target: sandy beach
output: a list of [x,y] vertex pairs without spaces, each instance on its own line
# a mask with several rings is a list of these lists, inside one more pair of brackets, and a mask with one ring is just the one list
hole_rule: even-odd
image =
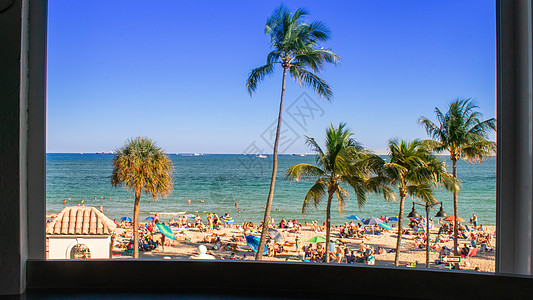
[[[202,232],[195,228],[181,229],[176,235],[176,241],[167,240],[167,244],[164,249],[160,246],[154,250],[140,252],[140,259],[188,259],[192,255],[196,255],[198,245],[205,245],[211,254],[218,259],[229,259],[233,252],[236,259],[254,259],[254,252],[242,240],[237,242],[236,250],[218,249],[215,243],[205,242],[206,238],[219,236],[222,244],[235,243],[234,236],[238,239],[244,237],[242,230],[234,228],[223,228],[209,232]],[[274,256],[265,256],[263,260],[276,261],[288,261],[295,262],[302,261],[300,252],[303,246],[311,243],[304,242],[315,236],[325,237],[325,233],[313,231],[310,226],[303,226],[299,233],[291,233],[284,229],[278,229],[282,234],[287,242],[294,243],[297,235],[299,239],[299,250],[294,246],[284,246],[284,251]],[[402,235],[402,247],[400,257],[400,265],[404,266],[417,261],[416,268],[425,268],[426,251],[416,247],[413,235]],[[460,267],[464,270],[478,270],[484,272],[495,272],[495,251],[479,253],[474,257],[463,258]],[[385,231],[379,235],[367,235],[364,241],[367,246],[372,246],[376,249],[381,246],[387,251],[396,248],[397,232],[393,231]],[[394,266],[395,253],[388,253],[375,256],[375,265],[388,266]],[[358,250],[363,238],[340,238],[350,250]],[[130,258],[132,254],[114,246],[113,251],[113,258]],[[435,261],[438,257],[438,252],[430,251],[430,268],[437,268]],[[117,241],[121,240],[120,235],[128,237],[132,230],[117,228]],[[340,227],[332,228],[332,241],[338,240]],[[439,244],[452,248],[454,242],[450,240]],[[494,234],[495,226],[487,226],[484,230]],[[460,248],[465,244],[470,244],[469,240],[460,240],[459,244]],[[432,242],[436,236],[437,229],[431,229]],[[154,240],[158,240],[161,235],[157,232],[154,236]]]

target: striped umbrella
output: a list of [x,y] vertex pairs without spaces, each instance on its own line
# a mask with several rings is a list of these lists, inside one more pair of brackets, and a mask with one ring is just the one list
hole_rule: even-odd
[[381,219],[372,217],[373,218],[365,219],[363,222],[363,224],[368,225],[376,225],[384,222]]
[[[260,239],[261,238],[251,235],[246,235],[245,238],[248,246],[255,252],[259,251],[258,250]],[[267,245],[265,245],[263,251],[264,249],[263,253],[264,255],[268,254],[268,249]]]
[[392,229],[388,224],[384,223],[379,223],[378,225],[383,228],[387,230],[393,231],[392,230]]
[[[413,228],[414,231],[418,233],[426,232],[426,221],[425,217],[422,221],[415,226]],[[432,229],[434,225],[433,222],[431,222],[429,223],[429,227],[430,231]]]
[[229,215],[226,215],[220,218],[223,222],[228,223],[234,223],[234,219]]

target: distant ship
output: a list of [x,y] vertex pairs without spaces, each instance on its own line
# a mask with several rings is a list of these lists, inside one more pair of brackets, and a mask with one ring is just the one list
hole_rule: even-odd
[[184,156],[202,156],[205,154],[201,153],[203,154],[197,153],[177,153],[177,155]]
[[265,158],[268,156],[262,155],[264,154],[260,154],[255,157],[260,158]]

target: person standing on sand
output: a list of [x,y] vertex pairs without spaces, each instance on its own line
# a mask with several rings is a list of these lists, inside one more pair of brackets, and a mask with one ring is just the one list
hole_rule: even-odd
[[477,228],[478,218],[474,212],[472,215],[472,216],[471,220],[470,220],[474,227],[474,229]]
[[165,251],[165,244],[166,236],[163,234],[161,234],[161,240],[162,250]]

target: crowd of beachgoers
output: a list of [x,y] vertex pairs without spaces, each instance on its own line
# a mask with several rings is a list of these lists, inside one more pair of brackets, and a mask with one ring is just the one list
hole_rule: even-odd
[[[233,225],[233,220],[229,214],[220,217],[216,214],[210,213],[202,217],[198,215],[186,215],[164,221],[157,214],[148,221],[139,225],[141,258],[183,259],[204,257],[212,259],[253,260],[255,255],[254,239],[258,239],[262,225],[251,222]],[[341,225],[332,226],[332,242],[329,246],[330,263],[380,265],[393,266],[397,234],[396,222],[390,221],[385,217],[380,217],[385,226],[366,225],[359,221],[352,220]],[[321,263],[325,261],[325,225],[316,221],[300,223],[295,219],[282,221],[269,224],[272,238],[268,239],[264,252],[264,260]],[[495,264],[494,248],[495,244],[495,227],[478,225],[471,222],[470,226],[459,222],[459,251],[461,258],[460,269],[494,272]],[[426,234],[421,225],[425,224],[425,219],[410,219],[409,226],[402,229],[403,238],[400,260],[402,265],[410,267],[425,267],[426,256]],[[430,267],[447,268],[453,265],[446,262],[446,258],[453,255],[453,222],[446,222],[440,219],[437,226],[430,226]],[[133,251],[133,237],[132,222],[121,220],[115,220],[118,229],[113,237],[113,258],[130,258]],[[162,225],[170,229],[172,233],[159,230]]]

